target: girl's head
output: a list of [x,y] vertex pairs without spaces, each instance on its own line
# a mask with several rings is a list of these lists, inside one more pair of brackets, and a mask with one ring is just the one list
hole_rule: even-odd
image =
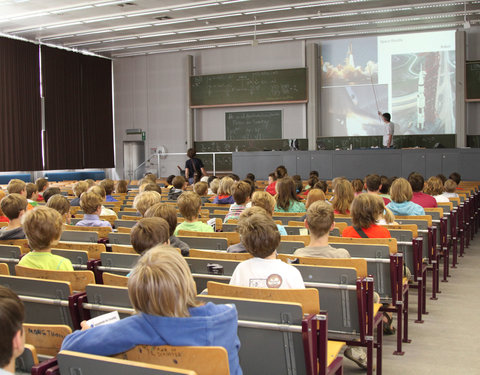
[[325,201],[326,198],[324,193],[322,190],[314,188],[310,190],[307,196],[306,204],[305,205],[306,209],[308,209],[312,203],[316,202],[317,201]]
[[342,214],[347,214],[354,199],[354,192],[353,188],[351,184],[347,179],[341,179],[336,182],[334,190],[334,199],[332,203],[334,210]]
[[232,187],[234,183],[234,180],[230,177],[223,177],[220,181],[220,183],[217,194],[220,195],[231,195],[232,193]]
[[195,283],[188,266],[186,262],[177,250],[166,246],[156,246],[143,254],[132,271],[128,281],[128,291],[131,302],[136,311],[152,315],[171,317],[190,317],[189,308],[201,305],[196,299],[196,288]]
[[357,195],[363,192],[364,184],[362,180],[360,179],[354,179],[351,184],[354,190],[354,194]]
[[287,174],[287,168],[286,170],[285,166],[281,165],[282,166],[278,166],[275,171],[275,175],[276,179],[280,179],[285,177],[289,174]]
[[425,184],[424,191],[425,194],[428,194],[433,196],[440,195],[445,191],[444,186],[441,179],[438,177],[430,177]]
[[391,200],[397,203],[402,203],[411,200],[413,195],[413,191],[411,186],[409,182],[404,178],[397,178],[392,184],[390,190]]
[[383,215],[384,209],[384,204],[383,199],[379,196],[375,194],[370,194],[366,193],[358,196],[353,200],[351,208],[352,221],[354,226],[362,228],[368,228],[372,225]]
[[271,217],[273,215],[274,209],[276,202],[272,195],[267,192],[263,191],[256,191],[252,196],[252,207],[259,207],[263,208]]
[[296,188],[295,183],[293,179],[289,177],[285,177],[277,181],[276,187],[277,193],[277,205],[285,210],[288,210],[291,200],[295,201],[299,200],[296,194]]
[[124,194],[128,192],[128,182],[125,180],[119,180],[117,183],[116,189],[116,193],[123,194]]

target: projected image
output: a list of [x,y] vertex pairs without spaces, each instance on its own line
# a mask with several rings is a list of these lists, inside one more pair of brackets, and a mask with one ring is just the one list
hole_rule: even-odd
[[392,114],[397,125],[398,134],[442,134],[455,132],[455,98],[454,94],[455,62],[455,51],[442,51],[438,52],[396,54],[391,56],[392,78]]
[[328,42],[322,45],[322,87],[365,84],[374,84],[378,83],[377,44],[376,37],[367,38],[348,40],[336,40],[333,42]]
[[329,134],[334,134],[338,136],[349,136],[372,135],[383,134],[384,126],[376,112],[372,107],[372,102],[375,103],[375,96],[377,99],[379,108],[388,108],[388,85],[364,85],[360,86],[351,86],[323,88],[321,93],[322,101],[322,123],[324,126],[323,131]]

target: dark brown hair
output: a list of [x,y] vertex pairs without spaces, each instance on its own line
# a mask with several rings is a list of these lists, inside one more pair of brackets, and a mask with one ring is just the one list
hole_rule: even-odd
[[141,218],[131,230],[131,243],[135,251],[140,255],[145,251],[150,249],[158,245],[164,244],[168,241],[170,236],[169,225],[163,218],[157,217],[152,217],[148,218]]
[[277,206],[287,211],[291,205],[291,201],[299,201],[299,200],[296,194],[295,185],[294,181],[291,177],[287,177],[281,179],[277,181],[276,190],[277,188]]
[[22,324],[24,320],[24,306],[20,299],[13,291],[6,287],[0,285],[0,364],[0,368],[6,367],[10,362],[13,356],[13,339],[18,332],[22,330]]

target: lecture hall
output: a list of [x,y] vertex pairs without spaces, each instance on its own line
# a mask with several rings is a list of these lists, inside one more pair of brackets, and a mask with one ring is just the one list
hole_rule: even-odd
[[480,374],[480,339],[473,331],[479,324],[480,293],[478,289],[480,197],[480,0],[0,0],[0,374],[321,375]]

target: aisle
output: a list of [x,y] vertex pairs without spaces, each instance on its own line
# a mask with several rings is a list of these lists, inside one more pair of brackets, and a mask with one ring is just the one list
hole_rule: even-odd
[[[475,240],[471,243],[463,258],[459,258],[460,264],[457,269],[451,269],[451,277],[448,283],[441,283],[440,287],[441,293],[437,301],[427,301],[427,310],[429,314],[424,316],[424,324],[418,324],[414,323],[416,315],[416,290],[410,297],[411,305],[409,311],[409,335],[412,340],[411,344],[404,344],[405,356],[397,356],[391,355],[395,349],[395,336],[384,336],[383,375],[403,375],[407,374],[436,375],[469,374],[480,374],[480,238],[477,233]],[[344,375],[367,373],[347,359],[344,359]]]

